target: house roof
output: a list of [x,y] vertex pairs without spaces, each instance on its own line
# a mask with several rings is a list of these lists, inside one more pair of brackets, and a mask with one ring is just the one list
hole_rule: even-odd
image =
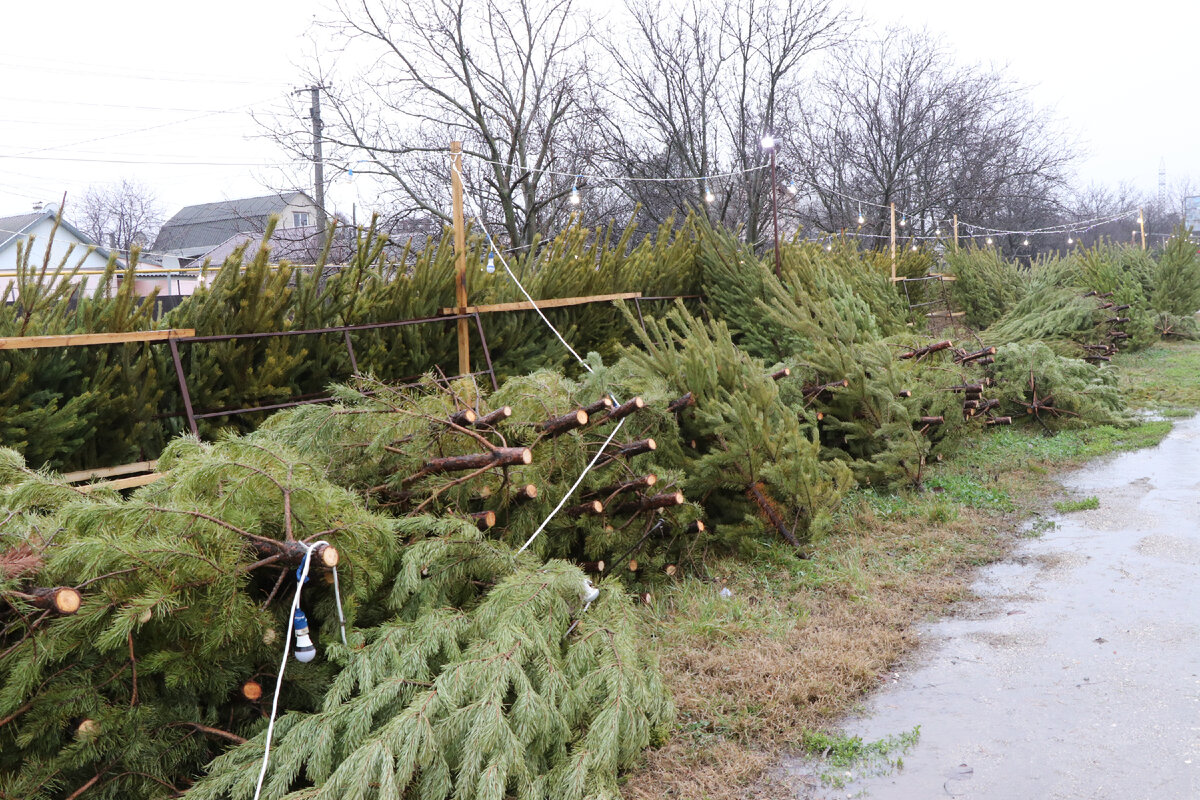
[[235,199],[188,206],[180,210],[163,225],[152,248],[156,253],[199,248],[207,249],[219,244],[240,233],[262,233],[269,215],[281,213],[299,197],[312,202],[306,193],[296,191],[241,199]]
[[19,215],[4,217],[0,217],[0,249],[4,249],[11,241],[24,233],[36,223],[46,216],[45,212],[40,211]]
[[[278,227],[266,244],[271,253],[271,262],[287,261],[304,263],[312,261],[319,242],[319,229],[315,226],[282,229]],[[196,262],[209,259],[213,264],[220,264],[231,255],[240,246],[249,243],[249,252],[252,257],[263,237],[261,233],[237,233],[196,258]]]
[[[26,235],[32,228],[45,219],[52,219],[59,213],[54,205],[48,205],[42,210],[24,214],[5,217],[0,217],[0,250],[4,250],[17,239],[21,236]],[[97,254],[106,259],[110,256],[110,251],[95,242],[85,233],[64,219],[59,223],[59,228],[68,232],[84,246],[94,247]],[[119,258],[117,263],[122,263]]]

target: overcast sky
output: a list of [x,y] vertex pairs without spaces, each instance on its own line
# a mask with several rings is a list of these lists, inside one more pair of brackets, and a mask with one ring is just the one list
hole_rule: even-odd
[[[89,186],[130,178],[151,188],[168,216],[184,205],[259,194],[287,184],[288,156],[264,138],[249,113],[278,106],[300,82],[297,65],[313,47],[305,35],[315,15],[324,14],[325,0],[264,3],[251,0],[206,0],[200,3],[60,0],[58,4],[7,3],[4,13],[4,47],[0,51],[0,97],[5,109],[0,127],[0,216],[26,212],[35,201],[56,201],[67,191],[69,204]],[[1200,178],[1195,102],[1195,40],[1200,34],[1200,5],[1193,2],[1134,2],[1029,0],[983,3],[966,0],[866,0],[862,14],[879,24],[897,23],[943,35],[961,62],[979,61],[1006,66],[1010,76],[1033,86],[1034,104],[1057,113],[1087,148],[1078,170],[1079,184],[1131,182],[1148,191],[1156,189],[1160,157],[1165,159],[1170,183],[1188,175]],[[342,177],[329,193],[333,206],[347,214],[355,202],[361,215],[371,202],[369,187]]]

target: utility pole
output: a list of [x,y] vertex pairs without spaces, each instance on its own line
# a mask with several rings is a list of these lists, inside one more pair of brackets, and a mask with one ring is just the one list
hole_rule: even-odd
[[311,96],[310,116],[312,127],[314,174],[314,198],[317,210],[316,222],[317,232],[317,252],[323,252],[325,245],[325,240],[327,229],[327,221],[324,197],[322,140],[323,123],[320,114],[320,92],[326,86],[313,86],[306,89],[296,90],[297,94],[304,91],[310,92]]

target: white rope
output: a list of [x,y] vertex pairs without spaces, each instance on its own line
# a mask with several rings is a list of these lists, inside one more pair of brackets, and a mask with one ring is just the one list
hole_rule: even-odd
[[571,487],[564,495],[556,506],[517,552],[517,556],[528,548],[563,506],[582,482],[584,478],[595,465],[625,422],[627,417],[621,419],[609,435],[602,446]]
[[[472,212],[482,231],[493,254],[500,258],[501,264],[508,275],[538,314],[544,323],[584,369],[591,373],[595,372],[565,339],[550,321],[511,269],[502,254],[497,252],[493,245],[493,240],[479,208],[472,197],[464,193],[464,198],[470,205]],[[518,556],[531,545],[563,507],[598,461],[623,426],[626,418],[622,418],[610,433],[599,450],[550,513],[517,552]],[[461,185],[465,185],[464,177],[452,158],[451,170],[457,174]],[[616,397],[610,393],[609,397],[616,403]]]
[[[285,670],[290,650],[296,611],[299,607],[300,599],[303,586],[308,577],[313,549],[320,545],[329,545],[323,540],[309,544],[299,542],[306,550],[300,569],[296,590],[288,616],[288,628],[285,638],[285,645],[276,683],[268,725],[262,765],[255,789],[254,800],[259,800],[268,766],[274,728],[278,710],[278,704]],[[342,613],[339,589],[337,583],[336,565],[334,571],[335,588],[339,617],[342,627],[342,637],[345,644],[345,625]]]

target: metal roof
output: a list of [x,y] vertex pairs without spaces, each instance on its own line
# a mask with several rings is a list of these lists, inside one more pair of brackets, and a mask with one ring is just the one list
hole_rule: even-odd
[[159,252],[215,246],[240,233],[263,233],[270,214],[279,214],[299,197],[312,202],[305,192],[293,192],[249,198],[226,200],[210,203],[188,206],[180,210],[163,225],[151,250]]

